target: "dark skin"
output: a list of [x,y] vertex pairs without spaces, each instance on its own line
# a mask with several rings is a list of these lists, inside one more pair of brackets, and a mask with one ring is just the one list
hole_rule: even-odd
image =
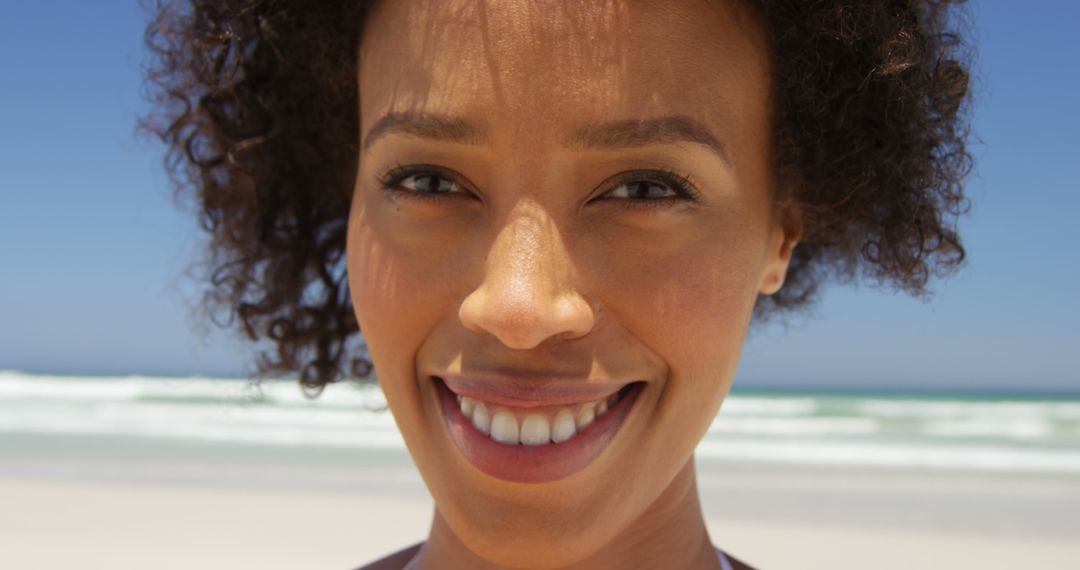
[[[535,1],[458,4],[427,0],[385,2],[368,16],[360,51],[361,153],[350,217],[347,256],[352,300],[390,409],[437,506],[431,532],[416,561],[415,570],[495,570],[504,568],[615,569],[638,567],[708,570],[720,567],[701,513],[692,454],[730,389],[756,301],[780,290],[802,227],[797,213],[777,205],[771,159],[770,64],[762,25],[742,3],[693,0],[596,4]],[[533,484],[508,481],[482,472],[449,440],[432,377],[477,377],[493,371],[550,392],[553,377],[569,384],[601,386],[643,382],[640,395],[609,446],[591,463],[556,480]],[[400,31],[424,28],[439,24],[422,39]]]
[[[362,567],[356,570],[403,570],[410,560],[414,558],[424,543],[420,542],[396,552]],[[755,570],[754,568],[739,560],[729,554],[725,553],[732,566],[733,570]]]
[[[168,144],[168,169],[176,177],[178,197],[196,207],[208,236],[206,310],[221,326],[235,326],[252,340],[267,339],[271,347],[256,360],[261,373],[297,374],[314,396],[328,382],[370,375],[370,362],[355,346],[360,334],[340,263],[360,152],[360,92],[355,73],[366,15],[381,3],[364,0],[314,4],[300,0],[182,0],[163,4],[148,27],[147,41],[153,56],[147,71],[154,108],[142,124]],[[955,271],[965,257],[955,222],[966,206],[962,184],[972,165],[967,149],[970,51],[957,1],[825,0],[746,0],[742,3],[764,29],[772,66],[770,87],[772,174],[776,176],[775,200],[796,206],[805,224],[780,291],[759,297],[754,309],[757,320],[806,307],[828,280],[861,278],[916,295],[924,294],[932,277]],[[434,40],[443,27],[435,25],[409,36]],[[708,68],[699,72],[705,78],[723,70]]]
[[[269,337],[276,346],[259,364],[264,372],[298,372],[304,386],[315,389],[345,376],[364,377],[371,369],[350,343],[362,328],[391,409],[438,507],[429,540],[419,549],[418,568],[475,568],[488,564],[558,568],[649,567],[714,568],[718,562],[703,528],[691,453],[728,392],[750,318],[805,305],[823,278],[864,275],[919,295],[931,276],[957,267],[964,253],[952,223],[964,205],[961,183],[970,163],[964,146],[967,70],[944,26],[948,3],[760,0],[678,3],[660,9],[635,2],[343,2],[190,0],[192,16],[163,7],[150,40],[160,59],[150,71],[163,112],[148,125],[170,145],[185,191],[194,190],[214,252],[209,307],[227,312],[252,340]],[[482,477],[446,443],[425,374],[462,369],[462,363],[498,364],[509,371],[554,362],[581,372],[581,381],[636,379],[648,386],[622,433],[594,465],[565,480],[531,488]],[[438,164],[449,196],[440,201],[411,200],[417,179],[381,184],[386,169],[398,162]],[[450,118],[470,136],[441,138],[425,128],[383,133],[367,146],[373,125],[398,110]],[[692,176],[699,200],[689,201],[665,180],[641,178],[641,169]],[[663,202],[660,209],[626,208],[630,201]],[[408,549],[376,564],[403,564]],[[467,506],[454,495],[473,491]]]

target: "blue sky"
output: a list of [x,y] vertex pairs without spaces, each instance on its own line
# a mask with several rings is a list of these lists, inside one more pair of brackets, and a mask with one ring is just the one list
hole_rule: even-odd
[[[134,120],[145,108],[140,92],[144,14],[135,3],[58,1],[6,3],[0,25],[0,260],[0,369],[69,373],[243,374],[251,358],[250,348],[225,333],[202,334],[187,316],[186,302],[196,296],[196,285],[180,277],[198,251],[200,237],[192,214],[176,209],[160,161],[160,147],[135,135]],[[1074,298],[1080,273],[1076,220],[1080,215],[1080,127],[1077,29],[1080,4],[1064,2],[987,2],[973,4],[974,30],[979,56],[973,148],[978,165],[968,187],[974,208],[961,227],[971,257],[963,273],[937,285],[933,300],[925,302],[868,287],[832,287],[813,312],[789,328],[773,326],[753,331],[738,377],[738,386],[938,387],[947,389],[1080,390],[1080,303]]]

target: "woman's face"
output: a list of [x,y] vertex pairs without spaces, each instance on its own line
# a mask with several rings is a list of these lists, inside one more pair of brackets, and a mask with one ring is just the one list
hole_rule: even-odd
[[718,411],[732,381],[756,296],[779,289],[796,235],[776,217],[771,198],[769,69],[763,35],[754,17],[739,6],[715,1],[630,2],[396,0],[380,3],[366,21],[360,53],[361,157],[349,225],[348,264],[354,306],[390,408],[446,523],[470,549],[504,565],[544,559],[553,565],[583,559],[650,513],[672,482],[691,475],[691,453]]

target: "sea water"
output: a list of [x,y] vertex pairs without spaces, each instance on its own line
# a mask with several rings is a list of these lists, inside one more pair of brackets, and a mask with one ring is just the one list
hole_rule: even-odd
[[[712,461],[868,468],[1053,474],[1080,477],[1080,396],[1024,396],[970,393],[960,394],[753,390],[734,390],[697,449],[697,458]],[[342,382],[329,387],[316,399],[307,399],[294,381],[266,380],[257,385],[243,379],[73,376],[44,375],[0,370],[0,440],[78,440],[83,447],[120,445],[124,442],[154,445],[156,449],[197,444],[205,448],[272,448],[280,451],[320,449],[341,454],[404,453],[404,444],[376,386]]]

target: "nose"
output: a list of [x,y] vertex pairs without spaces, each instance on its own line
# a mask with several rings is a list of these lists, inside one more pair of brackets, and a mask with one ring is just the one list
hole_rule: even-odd
[[554,221],[536,205],[516,208],[499,231],[489,251],[482,281],[464,300],[459,311],[459,317],[466,328],[493,336],[506,346],[513,349],[532,349],[552,338],[576,338],[588,334],[594,326],[594,311],[575,287],[576,270]]

